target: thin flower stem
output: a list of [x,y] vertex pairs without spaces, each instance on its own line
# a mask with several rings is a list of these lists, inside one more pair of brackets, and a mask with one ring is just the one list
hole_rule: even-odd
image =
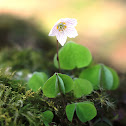
[[59,60],[59,56],[58,51],[59,51],[58,40],[57,41],[57,61],[58,61],[59,73],[61,73]]

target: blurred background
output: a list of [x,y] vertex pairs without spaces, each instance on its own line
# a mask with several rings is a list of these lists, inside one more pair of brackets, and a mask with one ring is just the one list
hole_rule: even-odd
[[46,50],[49,46],[47,43],[47,41],[54,46],[51,47],[55,48],[56,42],[55,37],[48,37],[49,32],[57,20],[68,17],[71,18],[76,18],[78,22],[76,28],[79,34],[79,36],[74,39],[67,39],[72,40],[85,46],[89,48],[95,60],[99,62],[105,62],[113,67],[122,73],[126,72],[126,0],[65,0],[61,1],[57,0],[27,0],[0,0],[0,48],[13,46],[17,48],[24,47],[44,47],[43,50]]
[[76,18],[78,22],[76,28],[79,34],[76,38],[72,39],[68,39],[76,42],[88,47],[91,52],[96,63],[103,63],[117,70],[120,77],[120,81],[121,85],[118,90],[113,93],[115,98],[119,100],[117,104],[117,117],[114,121],[116,126],[125,126],[126,124],[125,118],[126,118],[126,81],[126,0],[62,0],[64,1],[56,0],[0,0],[0,67],[11,67],[12,71],[17,71],[17,77],[23,76],[22,72],[27,74],[36,71],[43,71],[47,73],[49,69],[51,75],[55,71],[55,67],[53,65],[53,57],[56,52],[56,37],[49,37],[48,34],[55,23],[55,22],[61,18]]

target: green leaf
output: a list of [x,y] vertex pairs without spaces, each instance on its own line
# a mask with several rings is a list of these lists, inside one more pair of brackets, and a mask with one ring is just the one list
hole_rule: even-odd
[[72,121],[74,114],[74,113],[76,109],[76,113],[78,117],[81,122],[86,122],[93,119],[97,114],[96,108],[95,107],[93,103],[88,101],[84,101],[86,102],[74,103],[66,106],[66,113],[68,120],[72,122]]
[[113,76],[111,72],[106,66],[102,65],[103,67],[102,66],[103,71],[101,72],[103,72],[102,79],[102,83],[104,88],[110,90],[112,88],[113,84]]
[[65,94],[65,90],[64,83],[60,76],[58,76],[58,80],[61,92],[64,94]]
[[48,110],[42,113],[43,117],[42,115],[44,124],[48,125],[46,124],[51,123],[54,116],[52,112]]
[[64,83],[65,89],[65,93],[66,93],[70,92],[73,88],[73,82],[72,78],[67,75],[59,73],[58,72],[58,76],[61,77]]
[[108,68],[111,72],[113,76],[113,85],[111,89],[112,90],[114,90],[118,88],[119,84],[119,79],[118,75],[115,70],[111,69],[113,68],[108,67]]
[[73,92],[74,90],[74,96],[78,98],[84,95],[86,95],[90,94],[93,90],[92,84],[87,80],[83,79],[79,78],[81,79],[77,78],[79,79],[75,79],[74,83],[74,87]]
[[81,78],[89,80],[92,84],[94,89],[99,89],[100,79],[100,73],[101,65],[97,65],[93,66],[89,68],[83,70],[80,74],[79,78]]
[[48,78],[46,74],[42,72],[35,72],[29,80],[28,83],[28,87],[32,89],[32,90],[36,92],[41,86],[42,89],[45,82]]
[[[63,46],[59,51],[59,57],[60,65],[61,69],[67,70],[71,70],[77,67],[78,68],[86,67],[87,66],[91,63],[92,59],[92,57],[90,51],[85,47],[76,43],[72,42],[69,42]],[[54,58],[54,63],[57,68],[58,68],[57,55],[57,53]]]
[[109,90],[113,90],[117,88],[119,84],[119,81],[117,73],[112,69],[102,64],[98,64],[98,65],[93,66],[82,71],[79,77],[85,79],[89,80],[92,84],[94,89],[96,90],[99,89],[100,85],[101,86],[106,89]]
[[90,102],[79,102],[81,103],[77,103],[76,109],[76,113],[81,122],[85,122],[93,119],[97,114],[97,112],[95,106]]
[[76,105],[74,104],[70,104],[66,106],[66,113],[68,120],[72,122],[73,116],[74,116],[75,108]]
[[44,95],[50,98],[53,98],[57,96],[57,95],[60,91],[61,89],[61,92],[65,94],[66,93],[72,90],[73,88],[73,82],[72,78],[71,78],[68,76],[64,74],[56,73],[46,81],[44,85],[43,90]]
[[43,94],[48,97],[51,98],[52,98],[56,97],[59,92],[58,80],[56,74],[55,74],[47,80],[44,85],[43,90]]

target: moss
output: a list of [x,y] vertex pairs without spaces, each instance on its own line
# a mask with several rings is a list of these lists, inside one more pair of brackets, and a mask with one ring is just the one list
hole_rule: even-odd
[[[37,71],[43,71],[47,73],[48,73],[47,69],[45,68],[49,68],[50,69],[50,73],[49,74],[54,72],[55,69],[52,61],[51,63],[50,60],[53,59],[48,56],[51,55],[42,51],[37,50],[29,48],[30,49],[20,49],[20,50],[13,48],[11,49],[5,48],[0,51],[0,66],[1,68],[5,67],[9,67],[8,66],[12,68],[12,71],[22,71],[25,75],[32,72]],[[50,58],[47,58],[48,57]]]
[[44,100],[41,90],[40,89],[37,93],[30,91],[32,90],[26,90],[26,85],[18,81],[13,80],[13,74],[10,74],[1,70],[0,75],[0,125],[3,126],[25,126],[29,125],[34,126],[43,126],[42,113],[43,112],[47,110],[54,110],[53,106],[50,106],[49,102]]

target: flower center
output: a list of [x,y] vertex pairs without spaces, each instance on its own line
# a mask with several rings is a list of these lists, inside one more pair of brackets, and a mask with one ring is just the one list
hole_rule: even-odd
[[67,27],[65,22],[61,22],[57,25],[57,29],[60,31],[64,31],[66,28]]

